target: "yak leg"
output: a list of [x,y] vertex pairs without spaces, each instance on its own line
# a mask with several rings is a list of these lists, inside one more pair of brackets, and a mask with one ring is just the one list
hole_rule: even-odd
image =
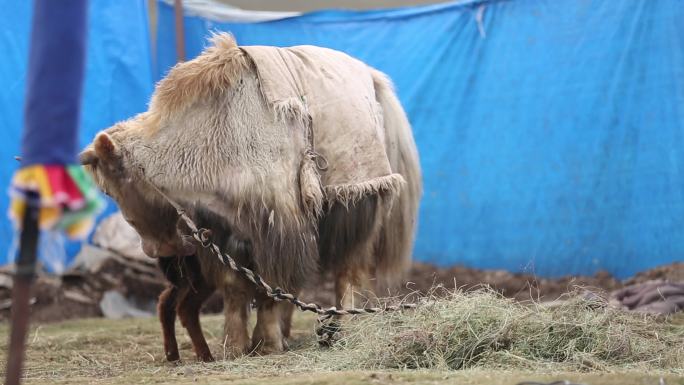
[[[375,263],[373,242],[378,224],[374,219],[369,219],[366,228],[356,239],[352,239],[357,246],[347,249],[345,253],[338,255],[339,263],[333,268],[335,288],[335,305],[339,309],[361,308],[372,304],[377,301],[374,292],[374,263]],[[317,332],[323,333],[326,343],[332,343],[340,337],[339,332],[342,327],[344,316],[335,316]]]
[[257,321],[252,338],[252,350],[261,354],[267,354],[284,351],[287,346],[284,336],[282,325],[283,315],[286,310],[284,303],[276,302],[268,298],[261,298],[258,308],[257,317]]
[[336,307],[346,309],[356,307],[362,307],[374,302],[375,296],[373,292],[372,277],[373,272],[369,265],[365,265],[359,266],[347,266],[337,271],[335,278]]
[[224,305],[224,358],[236,358],[248,352],[250,347],[250,342],[248,330],[248,324],[251,300],[253,299],[254,293],[248,282],[229,272],[230,273],[226,273],[223,289]]
[[214,291],[207,287],[199,287],[194,289],[188,288],[183,292],[178,302],[178,306],[177,310],[181,323],[186,329],[191,339],[194,351],[198,359],[203,362],[210,362],[214,361],[201,328],[199,317],[201,307],[204,302]]
[[[369,299],[374,298],[372,287],[373,269],[375,265],[375,245],[379,232],[386,206],[380,200],[380,196],[367,196],[350,207],[346,207],[338,202],[332,205],[328,213],[324,215],[319,225],[320,240],[319,245],[319,252],[324,263],[324,268],[334,274],[336,307],[345,309],[365,306]],[[317,332],[329,335],[325,338],[332,338],[335,331],[339,330],[340,317],[335,317]]]
[[295,308],[295,306],[288,302],[282,302],[283,309],[282,312],[282,320],[281,318],[282,325],[282,329],[283,337],[286,339],[290,338],[291,334],[292,319]]
[[180,359],[177,342],[175,334],[176,307],[176,303],[178,295],[178,288],[174,286],[169,286],[160,295],[158,303],[158,313],[161,324],[164,344],[164,350],[167,361],[177,361]]
[[[369,289],[371,288],[370,269],[360,268],[358,266],[354,268],[347,267],[335,270],[335,286],[336,308],[341,309],[348,310],[352,308],[359,308],[367,305],[373,297],[366,294],[373,294]],[[342,324],[345,316],[335,316],[325,322],[317,328],[317,333],[320,336],[319,343],[326,345],[330,345],[341,338]]]

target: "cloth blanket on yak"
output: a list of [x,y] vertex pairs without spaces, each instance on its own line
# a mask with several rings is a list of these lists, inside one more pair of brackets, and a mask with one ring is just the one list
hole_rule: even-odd
[[392,172],[385,148],[382,108],[376,100],[372,68],[361,62],[341,52],[314,46],[299,46],[284,48],[265,46],[240,46],[242,50],[250,57],[256,67],[262,92],[267,102],[271,104],[279,118],[300,120],[309,131],[309,140],[313,144],[312,153],[320,172],[320,176],[327,202],[353,203],[368,194],[383,193],[393,193],[399,190],[404,180],[401,175]]

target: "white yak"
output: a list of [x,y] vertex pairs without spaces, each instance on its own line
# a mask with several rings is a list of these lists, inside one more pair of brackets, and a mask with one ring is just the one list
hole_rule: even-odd
[[[154,217],[155,210],[169,211],[169,205],[142,178],[190,208],[198,206],[215,214],[234,235],[249,242],[253,268],[269,283],[296,294],[319,266],[334,274],[338,307],[358,306],[354,292],[373,289],[372,278],[388,283],[398,278],[410,262],[422,185],[418,155],[408,121],[386,75],[341,52],[310,46],[285,48],[250,46],[238,47],[230,35],[220,34],[213,37],[211,46],[195,59],[176,65],[157,86],[148,111],[103,131],[81,155],[81,161],[91,170],[98,185],[116,200],[128,221],[139,233],[149,256],[190,255],[195,251],[186,239],[169,230],[176,222],[166,219],[162,224]],[[283,319],[288,324],[292,308],[266,303],[259,308],[257,329],[258,345],[268,352],[283,349]],[[223,296],[232,293],[228,282]],[[166,230],[155,231],[155,223]]]

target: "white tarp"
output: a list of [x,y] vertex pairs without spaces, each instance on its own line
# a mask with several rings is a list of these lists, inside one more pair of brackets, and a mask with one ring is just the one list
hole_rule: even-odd
[[[183,0],[184,14],[191,16],[197,16],[206,19],[218,22],[245,23],[250,23],[277,20],[301,15],[301,12],[279,12],[246,10],[235,7],[213,0]],[[173,7],[174,0],[161,0]]]

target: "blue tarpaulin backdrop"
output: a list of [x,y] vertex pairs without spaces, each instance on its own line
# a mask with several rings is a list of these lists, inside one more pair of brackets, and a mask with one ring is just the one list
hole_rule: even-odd
[[[148,99],[153,89],[153,81],[150,52],[147,9],[144,1],[118,1],[90,0],[89,12],[86,69],[79,143],[81,148],[91,141],[98,131],[116,122],[146,109]],[[0,129],[3,136],[0,144],[0,215],[5,215],[9,201],[7,191],[12,174],[19,166],[12,157],[20,154],[20,141],[23,122],[23,110],[33,1],[0,0],[0,50],[3,54],[0,64]],[[8,219],[0,222],[0,265],[12,260],[15,255],[10,255],[12,238],[12,227]],[[81,246],[77,243],[67,243],[68,258],[72,259]],[[117,208],[110,202],[104,215],[109,214]]]
[[[425,184],[415,254],[420,261],[532,272],[542,275],[590,274],[602,268],[622,278],[656,265],[684,259],[684,29],[684,4],[683,0],[487,0],[368,12],[325,11],[277,21],[249,24],[219,23],[197,17],[185,17],[187,55],[193,57],[201,51],[211,30],[232,31],[240,44],[288,45],[313,44],[342,50],[391,75],[410,118],[421,156]],[[151,87],[144,3],[94,1],[82,139],[89,140],[97,130],[144,109]],[[0,45],[7,58],[0,62],[0,79],[3,85],[0,118],[7,139],[0,152],[8,165],[2,171],[5,184],[15,166],[9,167],[19,136],[29,6],[6,1],[2,13]],[[155,78],[159,79],[175,61],[173,11],[160,1]],[[9,227],[2,227],[2,243],[8,242]]]
[[[514,0],[506,1],[480,1],[376,12],[319,12],[285,20],[254,24],[222,24],[193,17],[185,18],[188,55],[198,55],[210,30],[232,31],[239,44],[279,45],[315,44],[342,50],[390,74],[413,125],[424,171],[425,189],[415,253],[418,259],[442,264],[461,263],[476,267],[531,271],[542,275],[587,274],[602,268],[623,277],[654,265],[684,258],[684,2],[680,0]],[[161,6],[157,71],[162,75],[175,60],[172,8]]]

